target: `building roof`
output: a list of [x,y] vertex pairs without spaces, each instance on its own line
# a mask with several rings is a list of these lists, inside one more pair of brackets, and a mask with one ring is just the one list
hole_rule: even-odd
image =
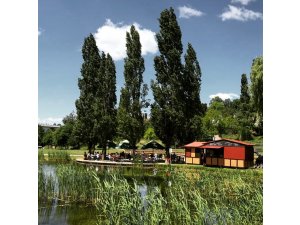
[[185,147],[191,147],[195,148],[200,147],[206,144],[208,142],[194,142],[190,143],[186,145],[183,146]]
[[228,141],[240,144],[248,146],[254,146],[255,144],[250,143],[237,140],[229,139],[222,138],[222,140]]
[[165,149],[165,147],[160,144],[156,141],[155,140],[151,140],[151,141],[142,146],[142,149],[150,149],[148,148],[153,149]]

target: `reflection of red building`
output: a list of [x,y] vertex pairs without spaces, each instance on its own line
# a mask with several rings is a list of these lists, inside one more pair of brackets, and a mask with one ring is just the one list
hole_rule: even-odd
[[253,144],[245,142],[235,140],[227,139],[218,140],[209,142],[195,142],[185,145],[185,149],[186,163],[191,164],[201,164],[199,165],[230,167],[247,168],[253,166],[254,155],[254,151]]

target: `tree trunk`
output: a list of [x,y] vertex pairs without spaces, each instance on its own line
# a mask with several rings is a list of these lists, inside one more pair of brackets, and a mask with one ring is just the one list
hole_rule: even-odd
[[169,163],[170,161],[170,154],[169,149],[170,149],[169,145],[166,144],[165,149],[166,155],[166,159],[169,159],[165,161],[167,162],[165,163]]
[[103,147],[102,154],[102,160],[105,160],[106,152],[106,143]]
[[90,141],[88,144],[88,150],[90,154],[92,153],[93,145]]

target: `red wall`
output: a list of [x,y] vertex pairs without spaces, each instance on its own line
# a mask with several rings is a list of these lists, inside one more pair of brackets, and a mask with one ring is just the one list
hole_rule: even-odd
[[245,148],[244,146],[238,147],[230,147],[224,146],[224,158],[227,159],[243,159],[244,161],[245,157]]

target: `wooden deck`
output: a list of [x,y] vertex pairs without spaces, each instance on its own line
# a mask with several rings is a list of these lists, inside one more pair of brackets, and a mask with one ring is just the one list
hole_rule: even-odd
[[105,165],[120,166],[128,166],[139,165],[143,165],[145,167],[151,167],[155,165],[156,164],[165,164],[163,163],[137,163],[137,164],[130,162],[120,162],[105,160],[90,160],[76,159],[76,162],[83,164],[101,165]]

